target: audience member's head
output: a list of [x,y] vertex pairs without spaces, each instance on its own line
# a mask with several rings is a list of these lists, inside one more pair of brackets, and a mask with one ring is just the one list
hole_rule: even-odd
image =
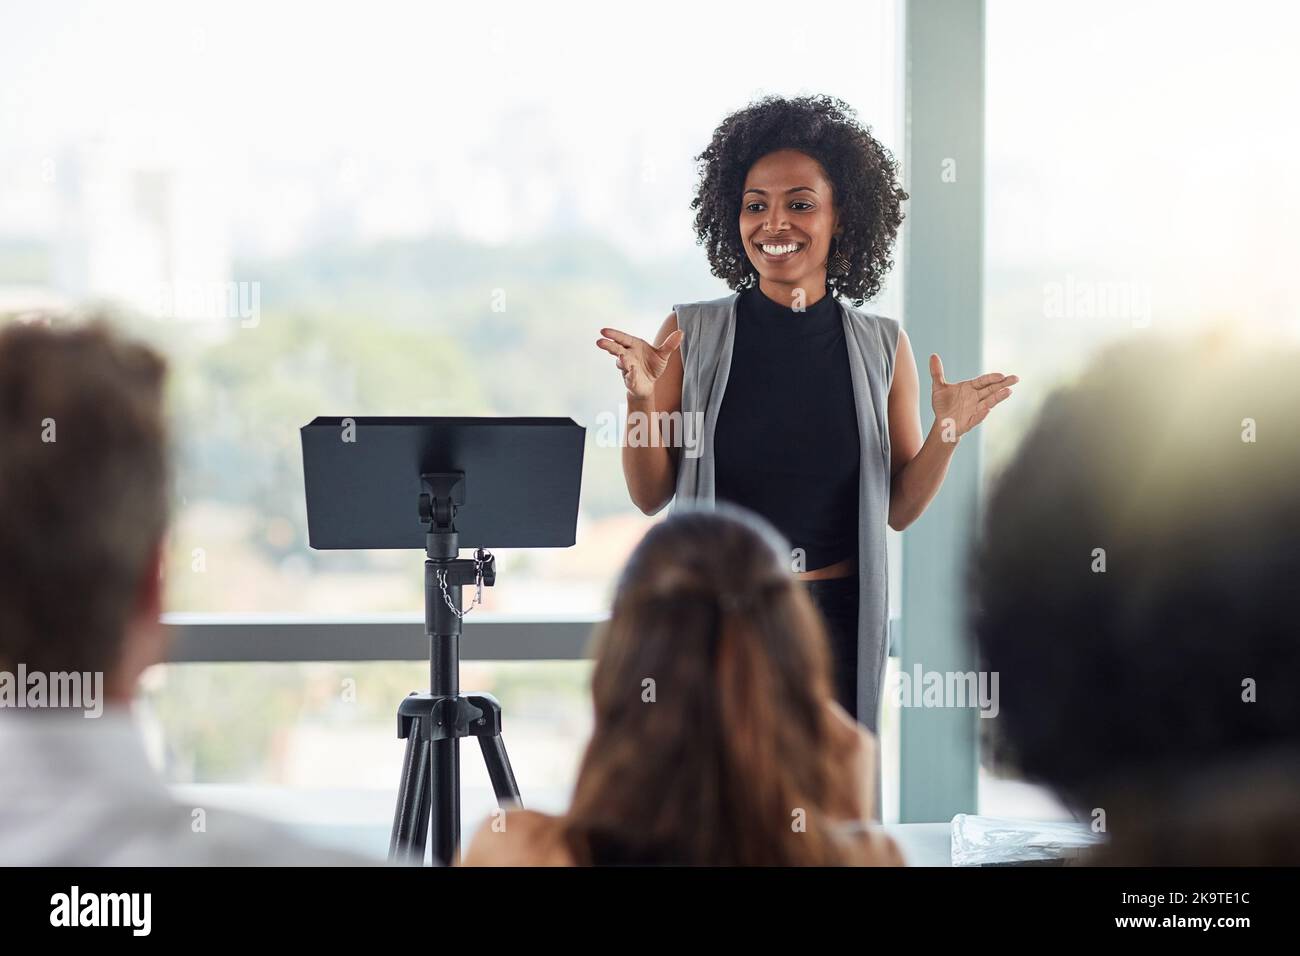
[[724,506],[717,511],[682,511],[652,528],[632,555],[618,583],[610,618],[597,632],[593,681],[595,727],[581,766],[563,838],[577,863],[782,864],[853,862],[853,850],[835,831],[830,818],[852,816],[857,797],[851,772],[835,757],[842,734],[827,703],[832,699],[828,651],[819,615],[788,570],[780,537],[758,518]]
[[0,668],[50,672],[103,672],[108,699],[128,701],[140,673],[161,656],[159,558],[168,505],[168,460],[162,405],[165,364],[152,350],[118,337],[103,325],[14,324],[0,328],[0,569]]
[[1096,359],[1074,384],[1049,396],[1035,424],[990,493],[980,541],[972,554],[973,631],[985,667],[1000,674],[1000,725],[1013,759],[1026,776],[1049,784],[1081,815],[1101,810],[1117,845],[1151,845],[1153,816],[1176,800],[1181,815],[1212,805],[1251,806],[1251,800],[1224,796],[1226,767],[1243,768],[1234,779],[1285,774],[1300,746],[1300,489],[1300,356],[1290,350],[1253,351],[1223,337],[1184,342],[1122,344]]

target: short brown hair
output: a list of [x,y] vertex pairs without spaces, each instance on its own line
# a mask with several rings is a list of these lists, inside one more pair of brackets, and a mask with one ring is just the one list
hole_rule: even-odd
[[121,337],[100,321],[86,324],[50,320],[31,323],[11,322],[0,329],[0,570],[0,665],[47,671],[111,671],[117,664],[123,636],[145,574],[167,523],[168,459],[163,409],[164,361],[153,349]]

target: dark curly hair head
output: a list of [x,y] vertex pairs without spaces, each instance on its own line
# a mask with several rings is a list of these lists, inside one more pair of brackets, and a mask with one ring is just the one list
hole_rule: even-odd
[[744,248],[738,224],[746,175],[757,159],[782,149],[798,150],[817,160],[827,174],[842,229],[837,248],[850,262],[846,273],[826,276],[829,291],[858,305],[878,294],[883,278],[893,266],[892,246],[903,217],[901,203],[909,197],[898,182],[898,165],[892,155],[857,121],[855,111],[840,99],[822,95],[791,98],[768,96],[726,117],[715,131],[708,147],[699,155],[700,181],[691,208],[696,210],[695,225],[699,244],[705,245],[712,272],[736,291],[755,285],[758,276]]
[[[1300,754],[1300,644],[1295,629],[1300,616],[1300,419],[1294,414],[1300,397],[1294,374],[1300,351],[1246,348],[1235,328],[1222,337],[1184,342],[1129,341],[1099,353],[1076,383],[1052,395],[988,496],[982,535],[971,556],[972,632],[986,668],[1000,674],[1000,730],[1021,773],[1051,786],[1079,810],[1123,804],[1115,795],[1162,780],[1179,780],[1231,760],[1278,750]],[[1111,818],[1111,834],[1130,824]]]

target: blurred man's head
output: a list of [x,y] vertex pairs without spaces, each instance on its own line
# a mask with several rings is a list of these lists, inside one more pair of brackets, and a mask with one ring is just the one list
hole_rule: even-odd
[[1002,729],[1014,759],[1026,775],[1049,784],[1085,813],[1148,783],[1177,789],[1187,778],[1235,762],[1286,761],[1300,745],[1300,357],[1290,349],[1250,350],[1225,337],[1188,343],[1123,344],[1101,355],[1072,386],[1053,394],[989,497],[982,538],[973,555],[974,633],[986,667],[1000,673]]
[[14,323],[0,328],[0,671],[24,666],[28,672],[103,672],[107,697],[120,703],[130,698],[139,674],[162,655],[159,564],[168,501],[168,464],[163,409],[164,361],[152,350],[119,337],[106,327]]

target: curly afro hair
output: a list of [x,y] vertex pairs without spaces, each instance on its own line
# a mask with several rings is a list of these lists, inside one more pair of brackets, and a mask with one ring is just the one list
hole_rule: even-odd
[[828,290],[858,305],[878,294],[883,278],[893,266],[892,245],[904,216],[900,204],[909,197],[898,182],[898,165],[892,155],[858,122],[853,108],[837,98],[822,95],[791,98],[767,96],[726,117],[715,131],[708,147],[698,156],[700,180],[691,208],[696,210],[695,225],[698,243],[705,245],[712,272],[736,291],[754,286],[758,276],[745,251],[738,227],[744,181],[751,167],[759,158],[781,149],[796,149],[819,161],[830,181],[842,231],[837,247],[851,262],[846,275],[827,275]]
[[[1051,786],[1077,810],[1109,806],[1120,792],[1276,751],[1300,755],[1300,648],[1295,622],[1300,619],[1300,497],[1294,492],[1300,469],[1300,426],[1294,370],[1300,352],[1232,347],[1235,331],[1204,340],[1124,343],[1098,355],[1075,383],[1052,395],[988,497],[981,536],[970,557],[970,628],[986,668],[1000,674],[1000,728],[1019,772]],[[1272,429],[1268,441],[1245,440],[1246,415]],[[1245,702],[1246,678],[1259,684],[1258,702]],[[1226,395],[1209,381],[1234,383]]]

